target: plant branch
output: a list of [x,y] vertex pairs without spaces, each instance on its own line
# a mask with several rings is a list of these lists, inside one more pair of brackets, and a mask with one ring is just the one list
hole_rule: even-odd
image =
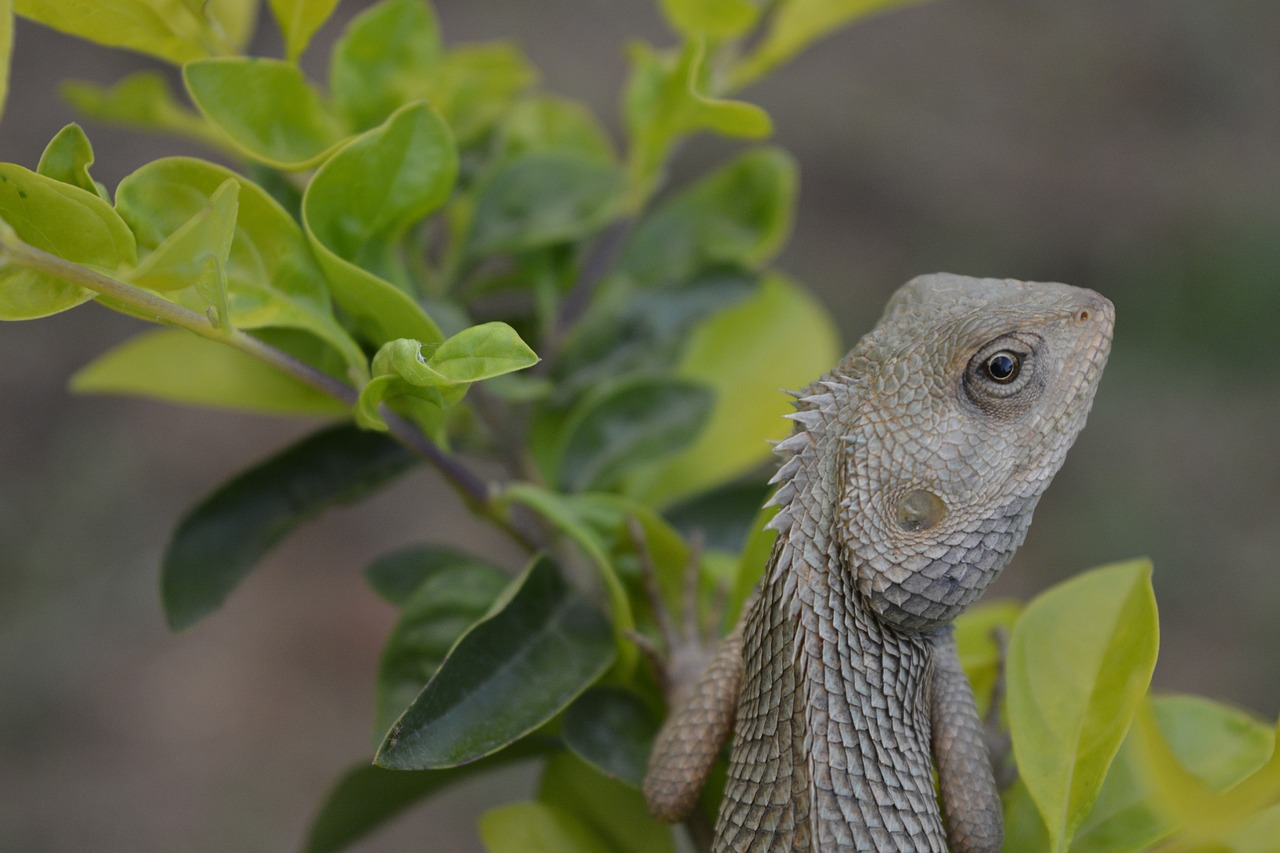
[[[224,343],[265,362],[302,383],[352,408],[357,404],[359,393],[357,389],[242,331],[152,293],[29,245],[11,233],[0,232],[0,265],[14,264],[70,282],[119,302],[164,324],[180,327],[206,338]],[[407,419],[385,410],[382,415],[392,436],[439,471],[456,490],[472,510],[487,516],[529,552],[538,550],[540,538],[504,516],[495,504],[493,488],[455,456],[440,448]]]

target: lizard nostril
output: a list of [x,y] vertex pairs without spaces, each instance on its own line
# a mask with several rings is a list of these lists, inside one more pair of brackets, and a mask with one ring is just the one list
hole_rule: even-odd
[[930,491],[919,489],[907,493],[897,502],[895,515],[898,526],[905,531],[912,532],[927,530],[937,525],[946,516],[946,507],[942,499]]

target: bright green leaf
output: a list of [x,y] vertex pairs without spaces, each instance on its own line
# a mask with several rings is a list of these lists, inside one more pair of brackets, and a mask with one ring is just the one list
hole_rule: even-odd
[[191,287],[205,273],[207,260],[213,259],[222,269],[227,265],[236,226],[239,184],[234,178],[228,178],[209,198],[207,205],[155,247],[127,277],[132,284],[158,291],[170,291]]
[[306,48],[312,36],[327,20],[337,4],[338,0],[269,0],[269,4],[284,36],[286,56],[291,61],[296,61]]
[[1158,627],[1149,560],[1137,560],[1089,571],[1051,589],[1030,603],[1014,626],[1008,653],[1008,714],[1019,773],[1043,817],[1053,851],[1064,851],[1094,802],[1149,683],[1158,648]]
[[174,631],[187,628],[220,606],[267,552],[297,526],[328,508],[353,503],[411,467],[417,458],[388,437],[343,425],[318,432],[229,481],[190,510],[179,525],[163,559],[161,589],[166,616]]
[[[76,263],[112,270],[136,261],[136,245],[128,227],[110,206],[96,194],[13,164],[0,163],[0,219],[12,229],[13,236],[29,245]],[[19,320],[43,317],[74,307],[93,298],[93,293],[67,281],[16,265],[0,265],[0,320]]]
[[328,795],[317,816],[313,819],[303,851],[307,853],[337,853],[376,830],[414,804],[453,784],[507,765],[539,757],[551,751],[548,742],[527,738],[499,752],[467,765],[455,768],[411,772],[390,770],[362,763],[346,773]]
[[612,163],[616,157],[614,146],[609,136],[591,111],[579,102],[546,94],[539,94],[527,98],[516,104],[504,118],[498,132],[495,156],[500,160],[507,160],[523,154],[557,152]]
[[784,0],[778,3],[768,24],[765,36],[755,48],[731,73],[731,87],[737,89],[749,84],[798,53],[814,41],[843,27],[876,13],[913,4],[920,0]]
[[534,352],[508,324],[500,322],[490,322],[467,328],[448,338],[435,349],[428,360],[428,366],[451,382],[466,383],[487,379],[531,367],[540,360]]
[[61,95],[83,115],[99,121],[129,126],[144,130],[174,133],[217,148],[231,148],[225,137],[202,118],[176,99],[165,76],[156,71],[141,71],[127,76],[109,88],[83,81],[66,81],[60,88]]
[[645,286],[684,281],[707,268],[730,265],[756,269],[777,254],[791,229],[796,196],[797,170],[794,160],[779,148],[767,147],[749,150],[667,202],[642,221],[630,239],[621,259],[621,268],[635,283]]
[[79,393],[120,394],[152,398],[176,403],[262,413],[301,416],[333,416],[347,413],[344,405],[261,361],[219,342],[199,337],[185,330],[159,329],[140,334],[122,343],[76,373],[71,380],[71,389]]
[[516,741],[559,713],[604,672],[616,656],[608,623],[595,607],[566,584],[554,563],[542,556],[510,586],[491,615],[462,636],[429,683],[393,727],[377,754],[377,763],[389,768],[414,769],[454,766],[478,759]]
[[17,13],[60,31],[98,44],[142,52],[176,64],[238,49],[248,36],[256,3],[251,0],[212,0],[206,3],[193,3],[182,0],[15,0],[14,8]]
[[[1264,765],[1274,746],[1272,729],[1243,712],[1217,702],[1193,696],[1159,696],[1148,699],[1160,731],[1179,763],[1212,791],[1224,791]],[[1114,760],[1096,802],[1071,842],[1072,853],[1117,853],[1149,849],[1172,831],[1175,823],[1163,814],[1144,780],[1143,756],[1132,729]]]
[[80,126],[73,123],[62,128],[47,145],[40,159],[37,169],[38,174],[58,180],[97,195],[105,201],[110,202],[104,191],[90,176],[89,169],[95,160],[90,142]]
[[671,827],[649,815],[642,795],[636,788],[604,776],[572,754],[560,753],[549,759],[539,787],[538,802],[562,810],[580,820],[615,853],[675,853]]
[[195,105],[235,146],[254,159],[279,169],[300,170],[315,167],[345,138],[341,123],[331,113],[296,65],[272,59],[234,57],[202,60],[188,63],[183,68],[184,81]]
[[465,564],[486,567],[494,567],[490,563],[448,547],[432,545],[410,547],[390,553],[376,560],[365,572],[366,581],[385,600],[398,607],[403,607],[416,590],[424,582],[446,568]]
[[714,402],[713,394],[701,383],[660,378],[641,378],[601,389],[601,393],[584,399],[565,425],[557,480],[565,491],[607,490],[620,484],[635,466],[671,456],[690,445],[706,422]]
[[704,383],[717,395],[711,418],[693,445],[643,473],[645,482],[635,482],[637,495],[652,503],[665,504],[689,496],[738,476],[764,461],[771,454],[767,441],[786,437],[791,423],[782,416],[792,410],[791,399],[777,389],[803,387],[831,368],[839,356],[836,330],[827,312],[796,284],[775,273],[766,275],[756,295],[717,314],[695,330],[677,369],[678,377]]
[[559,243],[582,239],[600,229],[617,215],[623,203],[626,189],[625,178],[618,169],[601,160],[561,153],[540,153],[516,157],[500,165],[479,187],[465,253],[474,258],[505,252],[519,252]]
[[378,344],[398,338],[411,338],[432,344],[443,338],[437,326],[407,293],[386,279],[395,273],[393,247],[406,230],[442,205],[453,187],[459,161],[449,130],[428,104],[416,103],[399,110],[382,125],[355,138],[326,161],[311,180],[303,199],[303,223],[332,287],[333,297],[356,321],[364,337]]
[[405,602],[400,617],[387,640],[378,669],[375,699],[375,732],[379,742],[429,681],[459,637],[483,616],[506,586],[508,578],[496,567],[469,559],[462,562],[440,566],[425,577]]
[[430,80],[443,58],[439,29],[430,5],[422,0],[382,0],[354,17],[335,46],[331,59],[330,84],[337,107],[359,131],[379,124],[398,108],[411,101],[429,99]]
[[565,713],[562,737],[571,751],[604,775],[638,789],[643,783],[652,742],[659,728],[658,721],[641,700],[633,693],[618,688],[598,687],[585,692]]
[[[367,369],[365,354],[335,319],[323,275],[297,222],[259,186],[223,167],[195,158],[165,158],[147,164],[122,181],[117,191],[118,211],[137,236],[141,249],[172,254],[170,266],[209,249],[200,241],[221,241],[216,221],[205,218],[198,227],[192,224],[210,208],[214,194],[230,180],[238,184],[238,212],[226,269],[231,324],[240,329],[298,329],[317,339],[341,357],[343,373],[364,374]],[[207,301],[196,289],[171,294],[175,301],[202,313]],[[322,369],[326,366],[297,347],[286,347],[292,354]],[[160,263],[147,257],[143,266]]]
[[633,44],[630,53],[632,71],[625,95],[625,117],[631,140],[629,164],[633,200],[637,205],[649,196],[656,184],[671,147],[680,137],[707,129],[730,137],[761,138],[772,133],[772,124],[767,113],[757,106],[743,102],[711,98],[702,93],[705,46],[702,39],[690,40],[678,55],[661,54],[642,43]]
[[613,853],[608,845],[572,814],[561,809],[534,802],[524,802],[505,805],[486,811],[479,820],[479,830],[488,853]]
[[740,35],[754,25],[759,16],[759,5],[751,0],[661,0],[662,10],[669,23],[679,32],[689,37],[706,36],[725,38]]

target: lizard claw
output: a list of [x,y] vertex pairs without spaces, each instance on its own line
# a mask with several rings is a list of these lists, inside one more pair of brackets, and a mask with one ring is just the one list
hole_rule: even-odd
[[679,619],[674,618],[661,592],[656,565],[640,522],[634,517],[627,519],[627,527],[639,562],[642,585],[653,616],[658,635],[657,641],[636,631],[627,633],[653,668],[668,704],[673,707],[691,688],[713,655],[717,637],[711,636],[700,616],[699,599],[700,571],[703,546],[701,537],[696,534],[690,538],[689,557],[684,570],[684,582]]

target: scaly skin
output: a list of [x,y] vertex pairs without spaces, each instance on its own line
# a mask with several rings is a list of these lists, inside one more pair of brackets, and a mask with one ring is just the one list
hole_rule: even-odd
[[758,596],[705,672],[674,709],[656,743],[644,791],[654,814],[672,821],[688,815],[732,724],[735,740],[714,842],[715,851],[998,851],[1002,838],[1001,808],[970,686],[959,666],[949,623],[987,588],[1023,541],[1037,503],[1085,422],[1109,349],[1115,312],[1103,296],[1072,286],[938,275],[916,278],[895,294],[880,322],[835,369],[800,394],[792,437],[779,444],[777,539]]

